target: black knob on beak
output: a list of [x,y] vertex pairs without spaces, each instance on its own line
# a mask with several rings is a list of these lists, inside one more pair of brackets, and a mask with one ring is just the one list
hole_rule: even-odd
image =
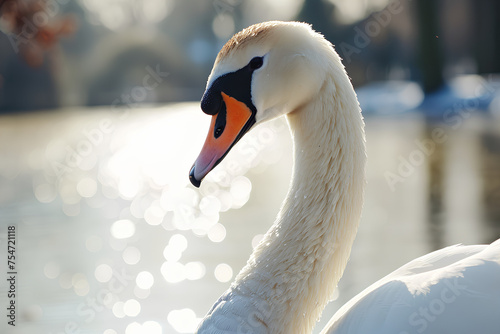
[[213,89],[213,87],[209,87],[205,92],[202,98],[201,103],[201,108],[203,112],[209,115],[216,115],[219,111],[221,108],[223,101],[221,93],[218,89]]

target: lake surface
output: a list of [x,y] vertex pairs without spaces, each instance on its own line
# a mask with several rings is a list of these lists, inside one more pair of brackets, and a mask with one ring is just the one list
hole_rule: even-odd
[[[39,112],[15,116],[0,116],[0,271],[7,277],[7,226],[16,226],[16,327],[8,326],[4,314],[0,326],[2,333],[77,333],[128,334],[191,333],[199,320],[226,289],[249,257],[252,248],[273,222],[289,185],[292,163],[292,145],[286,122],[282,118],[252,130],[207,178],[200,189],[190,186],[188,172],[202,146],[210,118],[200,112],[197,102],[157,107],[130,109],[90,108]],[[500,237],[500,120],[473,113],[459,122],[428,124],[422,116],[411,114],[366,118],[368,162],[364,212],[350,260],[333,301],[327,307],[314,333],[319,332],[338,308],[367,286],[414,258],[439,248],[458,243],[488,243]],[[10,301],[6,279],[1,279],[0,296],[4,311]]]

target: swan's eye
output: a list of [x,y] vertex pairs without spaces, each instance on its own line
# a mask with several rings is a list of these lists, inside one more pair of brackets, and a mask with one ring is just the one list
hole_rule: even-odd
[[263,57],[255,57],[250,61],[249,65],[250,69],[255,70],[259,68],[263,65]]

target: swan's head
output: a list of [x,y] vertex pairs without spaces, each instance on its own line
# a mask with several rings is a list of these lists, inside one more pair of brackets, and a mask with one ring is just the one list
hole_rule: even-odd
[[220,51],[208,80],[206,89],[201,102],[202,111],[212,116],[210,128],[204,145],[190,172],[190,181],[198,188],[201,181],[225,156],[244,134],[257,124],[295,110],[315,98],[324,80],[327,68],[332,62],[332,58],[342,67],[340,60],[329,43],[319,34],[313,31],[309,25],[295,22],[278,22],[274,21],[253,25],[232,37]]

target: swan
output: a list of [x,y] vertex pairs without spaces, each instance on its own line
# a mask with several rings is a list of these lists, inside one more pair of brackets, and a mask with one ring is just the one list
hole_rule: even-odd
[[[201,103],[202,110],[212,118],[204,146],[189,173],[191,183],[198,188],[206,175],[219,164],[243,135],[258,124],[285,114],[293,138],[294,165],[289,190],[276,219],[230,287],[211,308],[198,327],[197,333],[310,333],[332,295],[347,263],[362,211],[366,161],[364,123],[356,95],[339,57],[330,43],[305,23],[272,21],[253,25],[234,35],[220,51],[210,74]],[[370,286],[342,307],[332,318],[322,333],[390,333],[399,334],[422,333],[500,333],[500,239],[490,245],[466,246],[455,245],[429,254],[412,261]]]

